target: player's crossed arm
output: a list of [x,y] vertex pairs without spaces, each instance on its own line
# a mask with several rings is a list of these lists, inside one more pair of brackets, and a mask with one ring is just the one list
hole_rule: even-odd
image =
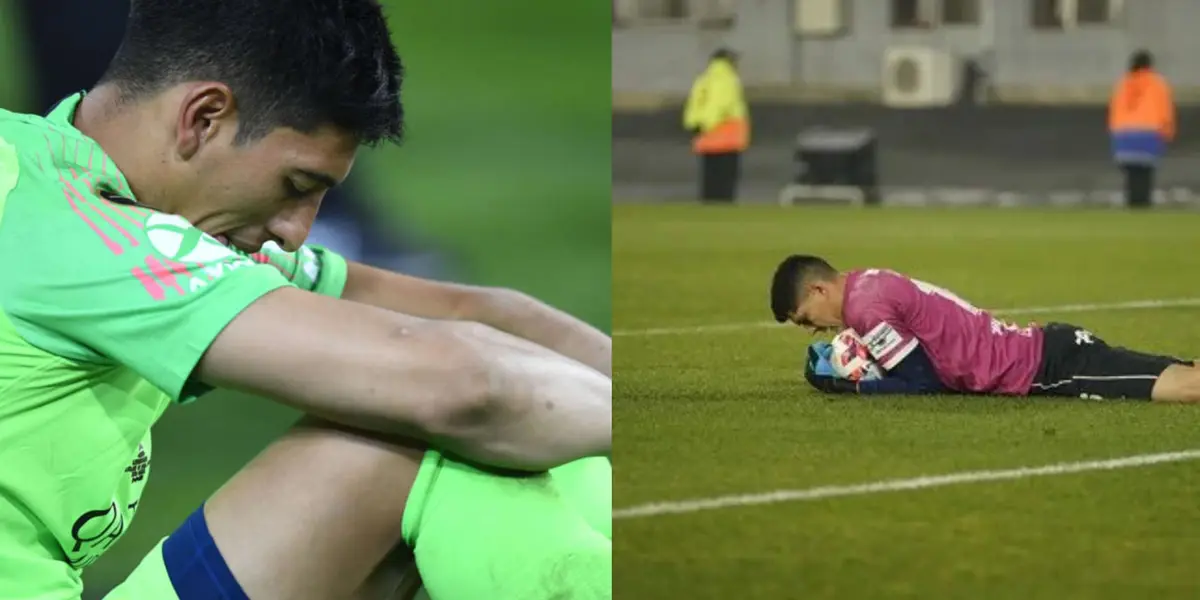
[[425,440],[434,446],[485,463],[503,467],[540,470],[587,456],[606,454],[611,451],[611,380],[591,369],[530,342],[477,323],[419,319],[386,310],[284,287],[266,294],[240,312],[211,343],[197,367],[196,377],[207,383],[262,394],[309,413],[355,427]]
[[472,286],[428,280],[392,272],[349,261],[343,298],[417,317],[478,322],[532,342],[582,363],[612,378],[612,350],[611,337],[581,320],[515,290],[493,287]]
[[[432,327],[422,320],[455,321],[460,324],[477,323],[488,327],[475,327],[487,338],[499,343],[516,343],[518,347],[553,357],[570,364],[581,363],[611,379],[611,338],[584,322],[516,291],[502,288],[464,285],[423,279],[392,272],[345,260],[340,255],[317,246],[306,246],[291,254],[271,243],[252,257],[258,262],[272,266],[299,288],[390,311],[398,321]],[[449,378],[464,373],[460,370]]]
[[305,246],[293,253],[286,252],[274,244],[268,244],[252,257],[255,261],[272,266],[298,287],[324,295],[337,297],[416,317],[441,320],[474,321],[530,341],[585,364],[611,378],[612,352],[611,337],[581,320],[518,291],[504,288],[466,285],[425,279],[393,272],[346,260],[337,254],[318,246]]
[[821,341],[812,343],[809,347],[805,371],[806,380],[817,390],[826,393],[851,393],[881,395],[928,395],[948,392],[937,376],[934,365],[919,344],[912,348],[889,369],[884,369],[884,376],[877,379],[852,381],[838,376],[832,367],[830,354],[832,350],[830,343]]
[[[846,326],[857,335],[868,354],[883,372],[883,377],[872,380],[850,381],[838,378],[829,368],[830,376],[813,376],[806,366],[806,376],[811,384],[819,390],[834,393],[917,395],[943,392],[943,387],[929,358],[921,347],[918,336],[908,325],[913,303],[913,290],[906,288],[894,293],[878,293],[855,303],[853,309],[845,309]],[[819,359],[811,371],[815,374],[820,364]],[[810,346],[810,366],[813,352]]]
[[338,297],[398,313],[397,318],[415,318],[448,321],[476,322],[530,342],[583,364],[611,378],[611,338],[583,321],[514,290],[434,281],[392,272],[345,260],[340,255],[318,246],[306,246],[293,253],[286,252],[274,244],[269,244],[252,257],[258,262],[272,266],[298,287],[327,296]]

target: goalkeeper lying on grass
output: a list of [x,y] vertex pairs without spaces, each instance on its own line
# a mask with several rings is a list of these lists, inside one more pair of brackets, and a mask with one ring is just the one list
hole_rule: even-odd
[[830,393],[909,394],[954,393],[1029,396],[1063,396],[1096,399],[1138,399],[1172,402],[1200,402],[1200,371],[1192,361],[1112,347],[1091,332],[1076,326],[1062,323],[1022,326],[1003,322],[943,288],[884,269],[869,269],[840,273],[819,257],[794,255],[780,262],[774,274],[770,293],[771,309],[776,320],[820,330],[847,326],[856,332],[886,375],[880,379],[853,381],[836,376],[830,362],[828,342],[816,342],[809,347],[805,376],[817,390]]

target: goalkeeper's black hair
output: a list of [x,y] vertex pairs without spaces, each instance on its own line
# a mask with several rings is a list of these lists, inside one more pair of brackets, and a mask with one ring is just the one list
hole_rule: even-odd
[[780,323],[786,322],[797,306],[800,291],[806,283],[818,280],[832,280],[837,274],[837,270],[822,258],[808,255],[790,255],[778,265],[773,276],[770,292],[771,310],[776,321]]
[[216,81],[228,85],[235,96],[239,117],[238,143],[245,143],[262,138],[276,128],[289,127],[308,134],[327,124],[357,136],[365,146],[385,141],[399,142],[403,135],[403,112],[399,96],[404,70],[390,37],[385,18],[377,0],[133,0],[124,39],[101,82],[116,84],[123,101],[136,101],[186,81]]

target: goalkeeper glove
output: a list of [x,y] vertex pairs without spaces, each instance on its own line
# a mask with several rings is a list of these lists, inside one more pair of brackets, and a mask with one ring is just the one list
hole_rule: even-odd
[[857,393],[857,383],[837,376],[833,369],[830,359],[832,348],[829,342],[822,341],[811,344],[808,348],[805,375],[806,380],[816,389],[824,393]]

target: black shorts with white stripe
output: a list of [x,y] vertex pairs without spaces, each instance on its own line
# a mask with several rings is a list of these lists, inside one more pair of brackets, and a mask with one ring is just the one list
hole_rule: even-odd
[[1193,364],[1175,357],[1150,354],[1112,346],[1086,329],[1063,323],[1049,323],[1043,327],[1044,333],[1042,362],[1030,392],[1030,396],[1063,396],[1090,399],[1150,399],[1154,384],[1165,369],[1172,364]]

